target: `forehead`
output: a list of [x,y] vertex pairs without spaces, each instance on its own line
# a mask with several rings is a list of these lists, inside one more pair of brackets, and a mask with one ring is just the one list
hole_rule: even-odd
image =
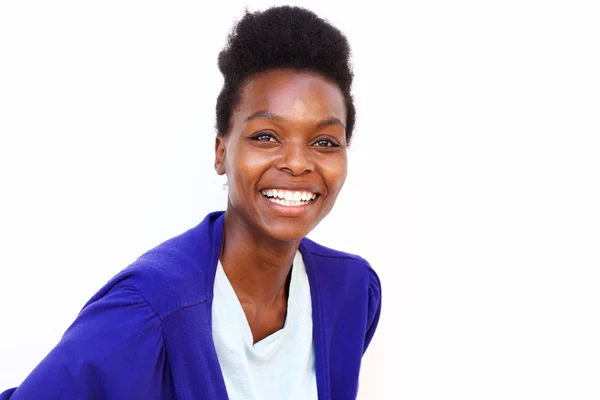
[[268,111],[290,120],[298,119],[319,121],[327,118],[336,117],[345,122],[346,118],[346,109],[343,94],[337,85],[318,73],[284,69],[278,69],[259,74],[248,80],[242,89],[237,111],[242,118],[258,111]]

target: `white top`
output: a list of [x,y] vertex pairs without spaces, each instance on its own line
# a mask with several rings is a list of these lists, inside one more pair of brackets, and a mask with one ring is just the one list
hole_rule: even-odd
[[219,261],[214,284],[214,296],[212,308],[212,328],[213,338],[228,394],[230,400],[268,400],[273,399],[306,400],[317,399],[317,392],[312,331],[312,310],[309,283],[301,253],[297,252],[292,267],[286,320],[283,328],[253,345],[252,334],[242,307]]

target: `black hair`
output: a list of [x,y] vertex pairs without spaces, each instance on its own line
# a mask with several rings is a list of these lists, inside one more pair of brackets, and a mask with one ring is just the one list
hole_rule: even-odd
[[347,39],[341,31],[311,11],[300,7],[280,6],[257,12],[251,13],[246,10],[245,15],[234,26],[223,49],[219,54],[218,65],[225,81],[217,100],[216,111],[216,127],[218,135],[226,135],[230,129],[231,116],[239,100],[242,87],[250,76],[276,68],[288,68],[319,73],[336,84],[344,96],[347,114],[346,123],[346,139],[349,144],[352,136],[356,114],[351,89],[353,74],[350,62],[350,47]]

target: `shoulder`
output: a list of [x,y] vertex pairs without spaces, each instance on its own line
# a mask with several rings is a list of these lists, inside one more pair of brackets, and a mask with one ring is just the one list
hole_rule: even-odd
[[357,255],[350,253],[330,248],[315,242],[308,238],[304,238],[301,243],[301,249],[304,249],[311,254],[317,257],[328,258],[333,259],[340,260],[340,262],[353,263],[357,263],[368,264],[365,259]]
[[214,269],[220,245],[220,232],[214,232],[215,220],[220,215],[210,214],[200,224],[179,235],[164,242],[143,254],[134,262],[111,279],[97,295],[101,295],[111,290],[114,286],[121,285],[133,288],[141,295],[156,312],[158,316],[162,319],[182,308],[202,303],[212,296],[212,286],[214,279]]
[[302,240],[300,248],[305,259],[305,263],[310,266],[316,278],[322,283],[329,282],[332,289],[354,291],[358,288],[366,290],[368,298],[376,303],[380,302],[381,294],[381,285],[379,276],[367,260],[358,255],[330,248],[317,243],[307,238]]
[[365,279],[372,280],[379,285],[379,279],[376,273],[367,260],[358,255],[330,248],[315,242],[305,237],[301,244],[301,251],[309,257],[314,262],[324,267],[319,269],[330,269],[343,270],[347,273],[362,275]]

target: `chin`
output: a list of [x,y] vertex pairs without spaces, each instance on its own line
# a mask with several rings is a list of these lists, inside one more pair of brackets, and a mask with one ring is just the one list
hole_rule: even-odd
[[268,236],[275,240],[288,241],[297,241],[308,235],[318,224],[323,218],[324,211],[323,206],[328,204],[318,197],[317,200],[300,206],[287,206],[274,203],[270,201],[260,207],[255,208],[255,220],[262,228],[261,230]]
[[275,240],[284,241],[296,241],[300,240],[310,233],[314,226],[303,226],[299,224],[296,224],[292,221],[276,224],[269,224],[265,228],[265,234]]

